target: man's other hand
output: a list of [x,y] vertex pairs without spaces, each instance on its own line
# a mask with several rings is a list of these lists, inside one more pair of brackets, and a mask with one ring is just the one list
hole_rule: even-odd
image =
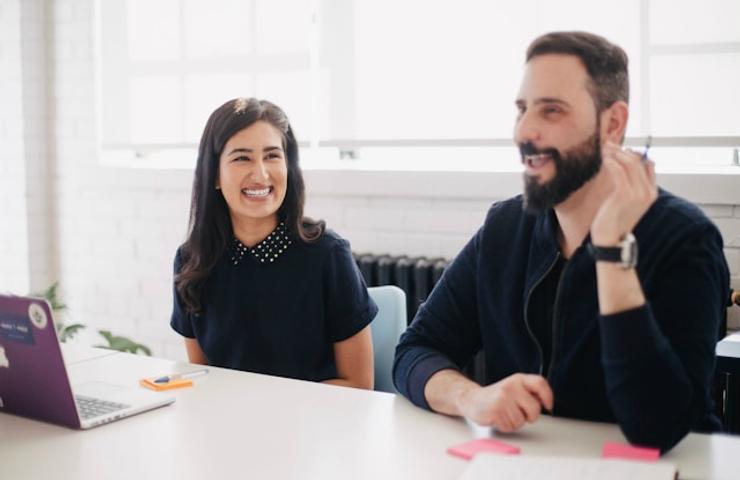
[[463,415],[480,425],[491,426],[502,432],[511,432],[519,429],[526,423],[532,423],[539,418],[542,408],[551,411],[553,406],[553,393],[546,379],[539,375],[517,373],[489,386],[472,388],[460,397],[458,408]]

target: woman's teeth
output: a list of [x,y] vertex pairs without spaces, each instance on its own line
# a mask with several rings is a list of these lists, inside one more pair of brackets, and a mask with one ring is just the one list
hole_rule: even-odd
[[262,197],[266,196],[270,193],[271,189],[271,187],[266,187],[268,188],[260,189],[242,189],[242,193],[250,197]]

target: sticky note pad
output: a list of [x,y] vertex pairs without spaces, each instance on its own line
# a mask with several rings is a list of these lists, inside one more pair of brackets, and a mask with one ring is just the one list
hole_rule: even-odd
[[484,438],[482,439],[477,439],[447,448],[448,453],[468,460],[472,458],[479,452],[510,454],[520,454],[520,448],[491,438]]
[[188,379],[180,379],[174,380],[164,383],[157,383],[153,380],[158,377],[151,377],[147,378],[144,378],[139,381],[140,385],[153,390],[160,391],[175,389],[180,388],[189,387],[193,385],[192,380]]
[[639,447],[617,442],[605,442],[603,446],[602,457],[605,458],[617,458],[633,460],[651,461],[657,461],[660,456],[660,452],[657,448]]

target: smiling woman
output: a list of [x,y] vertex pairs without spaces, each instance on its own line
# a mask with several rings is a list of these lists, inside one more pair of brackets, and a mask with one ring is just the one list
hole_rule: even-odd
[[236,133],[228,140],[220,157],[217,187],[221,189],[227,203],[235,236],[245,244],[253,246],[256,242],[264,238],[277,226],[278,220],[277,212],[285,198],[288,174],[281,132],[267,121],[258,121],[250,126]]
[[175,292],[171,326],[184,337],[191,362],[363,388],[373,387],[373,359],[369,324],[377,312],[354,262],[348,242],[326,228],[324,223],[303,217],[304,187],[295,136],[284,112],[272,103],[263,100],[239,98],[225,103],[210,116],[201,139],[193,187],[188,240],[178,249],[175,261]]

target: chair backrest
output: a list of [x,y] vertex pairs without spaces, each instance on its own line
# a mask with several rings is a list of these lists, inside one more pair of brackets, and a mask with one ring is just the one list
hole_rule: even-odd
[[391,285],[367,288],[370,296],[378,306],[378,313],[371,325],[374,353],[375,391],[396,393],[392,379],[392,366],[396,348],[400,336],[406,328],[406,299],[404,291],[397,287]]

